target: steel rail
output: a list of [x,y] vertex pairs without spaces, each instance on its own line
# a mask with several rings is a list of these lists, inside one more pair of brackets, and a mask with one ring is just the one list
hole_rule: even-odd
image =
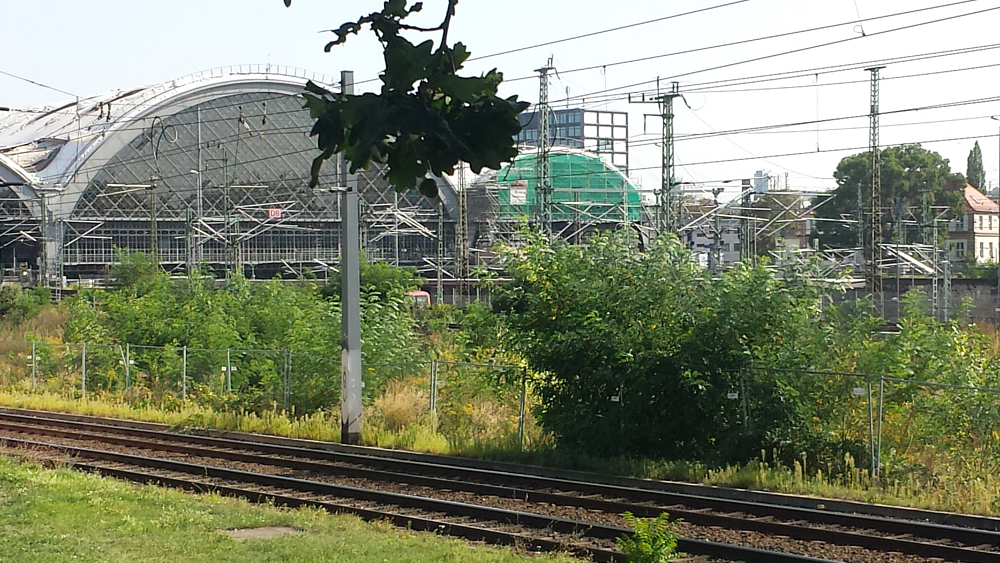
[[[715,486],[683,482],[608,475],[582,471],[407,451],[348,445],[331,442],[204,428],[187,428],[188,436],[203,436],[225,438],[244,444],[262,444],[292,447],[312,452],[333,452],[358,455],[367,458],[379,458],[421,462],[457,467],[514,473],[527,476],[552,478],[646,490],[728,500],[739,500],[770,505],[815,509],[830,513],[862,514],[875,517],[924,522],[991,531],[1000,531],[1000,518],[836,499]],[[33,418],[43,417],[65,421],[102,424],[119,428],[141,429],[175,433],[173,428],[165,424],[76,414],[5,407],[0,407],[0,413],[16,414]]]
[[[626,528],[477,505],[305,480],[107,451],[13,438],[0,438],[0,443],[30,449],[40,448],[58,451],[71,456],[237,482],[318,495],[327,495],[472,518],[506,524],[573,534],[581,534],[594,539],[613,539],[632,532]],[[595,561],[626,561],[620,553],[605,549],[583,546],[414,516],[280,494],[267,491],[255,491],[84,463],[75,461],[73,466],[144,483],[162,483],[192,490],[208,490],[245,498],[271,500],[292,506],[309,504],[370,519],[390,519],[395,525],[406,526],[416,522],[423,529],[484,541],[511,544],[525,538],[540,548],[561,549],[593,557]],[[679,538],[677,548],[690,554],[756,563],[839,563],[828,560],[703,540]]]
[[[694,524],[732,526],[738,522],[749,523],[737,527],[766,533],[789,535],[792,531],[776,529],[781,524],[736,518],[708,523],[712,516],[692,511],[692,509],[708,509],[723,512],[734,512],[799,521],[872,530],[897,536],[908,535],[934,540],[953,540],[969,545],[1000,545],[1000,532],[918,521],[891,519],[863,515],[668,492],[497,471],[432,464],[422,462],[209,437],[187,435],[150,430],[0,413],[0,420],[17,420],[27,424],[43,424],[130,435],[150,439],[197,444],[211,447],[249,450],[263,453],[376,467],[384,472],[406,475],[416,485],[417,471],[447,479],[452,490],[473,479],[524,489],[536,498],[542,499],[540,488],[657,503],[673,514]],[[866,539],[858,534],[850,539],[835,540],[829,533],[849,534],[845,532],[800,527],[799,539],[863,546],[952,559],[962,555],[964,560],[988,563],[1000,563],[1000,553],[967,549],[952,546],[921,543],[909,540],[871,536]],[[649,508],[642,505],[618,503],[615,508],[605,505],[611,511],[649,514]],[[229,452],[229,459],[257,463],[262,461]],[[300,461],[290,467],[307,470],[317,470]],[[560,495],[558,499],[573,498],[581,505],[585,499]],[[0,428],[17,429],[16,425],[4,425],[0,421]],[[441,487],[437,482],[426,482],[426,486]],[[589,508],[599,509],[597,499]],[[219,452],[209,457],[224,457]],[[177,449],[175,453],[193,453]],[[677,504],[690,510],[677,509]],[[923,552],[919,546],[929,546]],[[131,447],[145,447],[127,443]],[[194,455],[207,455],[204,451]]]
[[[701,512],[670,507],[661,507],[499,486],[354,467],[345,467],[298,459],[283,459],[233,451],[182,445],[155,443],[133,439],[90,433],[79,430],[65,430],[0,422],[0,430],[106,443],[140,449],[150,449],[172,453],[221,459],[387,482],[402,483],[521,500],[528,502],[570,506],[616,514],[628,511],[640,517],[654,517],[667,509],[673,518],[681,518],[694,525],[741,529],[773,535],[780,535],[803,541],[820,541],[833,544],[857,546],[880,551],[894,551],[915,555],[976,563],[1000,563],[1000,553],[891,537],[874,536],[856,532],[816,528],[787,523]],[[997,538],[1000,534],[974,530],[958,529],[957,531],[981,545]],[[726,509],[732,510],[732,505],[725,505]]]

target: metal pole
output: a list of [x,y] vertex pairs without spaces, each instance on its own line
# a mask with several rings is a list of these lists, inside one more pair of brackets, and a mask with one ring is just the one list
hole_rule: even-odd
[[150,194],[150,255],[158,265],[159,264],[158,251],[158,234],[156,210],[156,183],[155,179],[151,179],[149,188]]
[[49,286],[48,280],[49,274],[48,262],[49,258],[47,245],[48,241],[47,237],[48,231],[46,194],[43,192],[39,194],[40,204],[40,236],[41,258],[39,275],[41,284],[45,287]]
[[232,369],[231,362],[231,352],[229,348],[226,349],[226,392],[232,392],[231,381],[231,373]]
[[81,368],[81,395],[83,399],[86,399],[87,390],[86,385],[86,367],[87,353],[86,341],[82,345]]
[[130,388],[131,383],[130,376],[130,366],[131,362],[130,355],[130,344],[126,342],[125,353],[125,368],[126,380],[125,389],[127,393]]
[[871,377],[870,375],[866,375],[868,397],[869,423],[869,442],[871,458],[870,471],[873,479],[877,479],[876,471],[877,471],[875,454],[874,431],[874,418],[873,395]]
[[429,401],[430,411],[436,413],[437,387],[438,361],[437,359],[431,360],[430,373],[430,378]]
[[881,445],[882,435],[883,413],[884,383],[884,374],[880,374],[879,396],[878,405],[878,430],[876,444],[877,454],[876,458],[877,464],[877,474],[880,479],[881,473]]
[[527,371],[525,368],[522,372],[522,382],[519,408],[518,427],[518,437],[519,451],[523,451],[524,439],[525,416],[526,404],[526,395]]
[[36,343],[32,341],[31,366],[31,389],[34,390],[36,383],[36,370],[37,358]]
[[202,173],[202,142],[201,129],[200,106],[196,108],[197,132],[197,141],[198,145],[197,152],[197,168],[196,172],[197,180],[196,197],[197,201],[196,208],[197,213],[196,222],[200,225],[195,231],[195,249],[194,256],[195,264],[198,265],[203,259],[201,253],[202,249],[201,242],[201,228],[200,223],[203,217],[203,196]]
[[184,346],[182,356],[182,381],[181,379],[182,387],[182,400],[186,400],[186,380],[187,358],[187,346]]
[[359,266],[360,257],[359,232],[359,195],[356,190],[349,189],[343,193],[342,238],[343,242],[341,259],[342,289],[341,297],[342,309],[341,343],[342,349],[341,367],[342,371],[341,384],[342,414],[342,442],[348,444],[358,444],[360,440],[362,421],[362,376],[360,334],[360,289]]
[[[341,344],[342,348],[341,369],[341,400],[342,442],[349,444],[359,444],[362,426],[362,375],[360,333],[360,280],[359,276],[360,248],[360,205],[359,188],[348,189],[346,167],[341,169],[341,182],[344,189],[341,201],[342,212],[341,223],[341,274],[342,278],[341,309]],[[354,95],[354,77],[352,71],[341,71],[341,92],[346,95]]]
[[284,405],[284,411],[287,413],[290,409],[290,380],[292,363],[291,352],[288,348],[285,351],[285,362],[284,385],[283,393]]

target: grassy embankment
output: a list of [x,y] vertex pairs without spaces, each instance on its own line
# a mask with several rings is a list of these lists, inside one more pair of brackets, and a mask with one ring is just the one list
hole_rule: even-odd
[[[35,563],[202,562],[223,563],[352,561],[381,563],[457,561],[479,563],[517,563],[531,561],[571,562],[567,556],[533,556],[400,529],[384,523],[366,523],[352,516],[330,515],[315,509],[288,510],[210,495],[196,496],[163,488],[139,486],[62,469],[50,470],[0,457],[0,562]],[[299,532],[269,539],[235,540],[222,532],[229,530],[265,527],[278,526],[293,528]]]
[[[554,441],[529,416],[526,427],[526,449],[520,452],[516,442],[517,412],[502,401],[489,401],[480,396],[433,414],[428,408],[426,381],[404,380],[389,384],[382,395],[367,407],[362,441],[366,445],[527,463],[646,478],[681,480],[721,486],[731,486],[988,515],[1000,515],[1000,476],[970,479],[948,468],[926,467],[935,477],[935,486],[913,477],[879,485],[873,482],[865,471],[848,462],[846,471],[838,476],[797,462],[790,466],[776,462],[764,451],[760,460],[738,467],[711,468],[699,463],[642,459],[596,459],[554,449]],[[109,396],[81,400],[60,393],[29,393],[22,374],[0,373],[0,406],[59,411],[163,423],[179,428],[200,427],[251,432],[319,440],[339,441],[339,418],[335,412],[322,412],[291,418],[278,411],[250,413],[214,410],[208,406],[176,401],[161,409],[149,402],[138,405],[124,402],[121,397]],[[57,343],[61,336],[61,320],[56,312],[49,310],[18,328],[0,326],[0,340],[45,339]],[[993,344],[1000,348],[1000,333],[991,333]]]

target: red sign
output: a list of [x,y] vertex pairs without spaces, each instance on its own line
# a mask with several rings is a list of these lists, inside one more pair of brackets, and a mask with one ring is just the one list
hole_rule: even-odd
[[278,207],[270,207],[267,211],[267,215],[268,219],[281,219],[282,215],[282,209]]

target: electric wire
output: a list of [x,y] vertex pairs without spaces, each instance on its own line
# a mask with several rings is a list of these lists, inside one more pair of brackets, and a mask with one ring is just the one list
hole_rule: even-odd
[[700,13],[731,6],[749,1],[750,0],[737,0],[731,2],[676,14],[611,28],[565,38],[545,42],[498,52],[476,57],[469,58],[468,61],[475,61],[524,51],[580,39],[588,38],[603,34],[614,32],[686,16]]
[[0,74],[46,89],[50,90],[73,97],[78,97],[77,95],[55,87],[11,73],[6,71],[0,70]]
[[[856,24],[858,20],[851,20],[812,28],[753,38],[638,58],[565,70],[560,70],[561,75],[630,64],[674,56],[693,53],[746,44],[840,27],[845,25]],[[666,80],[744,64],[842,43],[858,39],[900,31],[983,13],[1000,9],[1000,7],[986,9],[917,23],[869,34],[865,36],[856,36],[740,61],[684,73],[665,78]],[[873,21],[945,8],[977,1],[979,0],[962,0],[956,2],[868,18],[862,21]],[[511,82],[536,78],[536,74],[507,80],[504,82]],[[651,80],[638,84],[647,84],[656,80]]]

